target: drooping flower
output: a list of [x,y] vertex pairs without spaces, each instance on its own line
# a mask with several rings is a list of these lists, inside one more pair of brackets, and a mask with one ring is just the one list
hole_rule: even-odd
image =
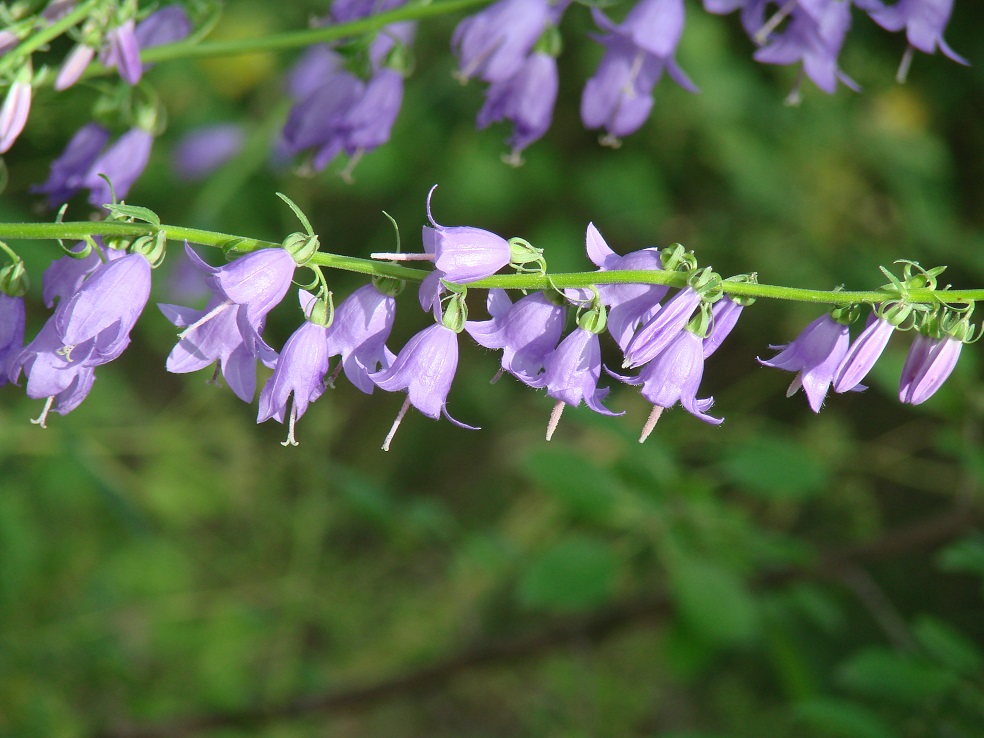
[[928,54],[935,54],[937,47],[949,58],[961,64],[970,64],[967,60],[955,52],[943,39],[943,34],[952,12],[953,0],[899,0],[893,5],[887,6],[880,0],[855,0],[856,5],[867,12],[874,21],[887,30],[895,32],[905,29],[909,46],[903,58],[898,74],[899,82],[904,81],[912,58],[912,49],[917,49]]
[[853,343],[837,369],[833,381],[834,390],[839,393],[847,392],[856,388],[873,367],[887,345],[888,341],[895,329],[892,323],[876,313],[872,313],[864,330]]
[[486,101],[478,115],[477,122],[478,129],[484,129],[494,122],[509,120],[514,124],[514,132],[508,142],[512,150],[508,162],[517,165],[521,163],[521,152],[532,143],[542,137],[550,127],[558,89],[557,63],[553,56],[540,52],[533,52],[514,75],[491,85],[486,94]]
[[848,326],[835,321],[830,314],[825,314],[808,325],[798,337],[788,345],[772,347],[783,350],[769,361],[757,359],[763,365],[797,373],[787,392],[787,398],[802,387],[814,412],[819,412],[838,367],[847,353],[850,339]]
[[96,49],[81,41],[69,53],[60,67],[54,83],[54,89],[58,91],[66,90],[75,84],[80,78],[95,56]]
[[105,67],[116,67],[122,79],[132,86],[137,84],[142,76],[143,68],[140,58],[140,47],[135,35],[135,21],[131,18],[120,23],[109,31],[106,36],[106,42],[99,59]]
[[393,326],[396,304],[393,296],[383,293],[372,283],[359,288],[335,309],[333,321],[328,333],[330,356],[341,355],[341,365],[349,381],[364,393],[371,394],[375,385],[369,374],[391,366],[395,357],[385,345]]
[[4,153],[10,149],[25,127],[30,111],[32,95],[32,90],[29,72],[16,79],[9,89],[0,112],[0,154]]
[[615,26],[597,7],[592,10],[596,24],[608,33],[598,39],[607,48],[595,74],[586,84],[581,103],[581,114],[584,125],[589,129],[604,128],[613,141],[636,131],[646,120],[653,104],[652,92],[665,70],[676,83],[691,92],[698,90],[676,63],[674,56],[684,25],[683,0],[641,0],[632,9],[621,24]]
[[32,187],[31,191],[47,195],[49,207],[54,208],[67,201],[85,186],[85,178],[108,142],[110,136],[109,131],[96,123],[88,123],[76,132],[61,155],[52,162],[48,178],[43,184]]
[[641,366],[654,359],[673,341],[684,328],[701,302],[701,295],[690,286],[679,291],[634,334],[624,350],[625,360],[622,367],[628,368]]
[[0,292],[0,386],[7,384],[12,363],[20,353],[23,346],[25,327],[25,310],[23,298],[13,296]]
[[288,418],[287,407],[290,403],[288,438],[283,445],[297,445],[294,435],[295,422],[305,413],[309,403],[315,401],[325,391],[325,376],[328,372],[330,355],[326,327],[310,318],[318,297],[299,289],[299,301],[306,318],[302,325],[290,336],[279,355],[273,372],[260,394],[257,422],[264,422],[272,417],[282,424]]
[[191,32],[191,22],[184,8],[179,5],[168,5],[152,13],[135,26],[134,37],[140,50],[144,49],[178,42],[187,37]]
[[713,398],[698,399],[696,395],[702,378],[704,363],[704,340],[692,331],[684,329],[676,335],[665,350],[644,366],[638,377],[615,376],[629,384],[642,385],[641,394],[655,406],[641,434],[640,444],[650,435],[663,410],[679,402],[683,408],[696,417],[710,424],[718,425],[724,420],[710,416],[706,412],[713,404]]
[[565,312],[563,307],[554,303],[542,292],[523,297],[514,304],[509,299],[504,289],[491,289],[488,294],[487,307],[492,319],[487,321],[467,321],[464,328],[478,344],[486,348],[503,350],[501,362],[502,369],[526,384],[533,384],[545,365],[546,359],[556,348],[564,327]]
[[174,148],[172,165],[178,176],[186,180],[199,180],[204,178],[240,153],[245,140],[245,136],[242,127],[237,124],[218,124],[198,128],[184,135]]
[[[80,289],[83,282],[100,264],[126,256],[126,251],[115,249],[106,249],[100,236],[94,238],[97,247],[90,250],[86,256],[82,257],[66,255],[52,262],[45,270],[42,277],[42,294],[45,305],[50,308],[54,306],[55,300],[67,300]],[[76,254],[82,253],[88,245],[84,242],[80,242],[71,249]]]
[[117,198],[124,198],[142,173],[148,163],[154,134],[142,128],[136,127],[125,133],[97,157],[83,177],[82,186],[90,190],[89,201],[93,206],[101,206],[111,202],[112,194],[108,183],[99,175],[104,175],[110,179]]
[[744,308],[743,304],[732,299],[726,295],[712,306],[711,332],[703,340],[703,358],[706,359],[717,350],[733,329]]
[[489,83],[501,82],[515,75],[526,60],[550,19],[550,5],[548,0],[501,0],[460,22],[452,37],[452,49],[458,58],[460,70],[457,75],[464,81],[476,76]]
[[964,342],[948,334],[935,339],[920,333],[913,341],[903,367],[900,382],[899,397],[901,402],[914,405],[921,404],[930,398],[942,385],[950,375],[955,367]]
[[431,199],[435,188],[432,188],[427,198],[427,216],[432,226],[423,226],[422,237],[425,253],[433,255],[435,266],[449,282],[464,284],[490,276],[510,262],[511,252],[509,243],[502,237],[485,230],[468,226],[448,227],[439,225],[433,218],[431,211]]
[[403,75],[395,69],[383,68],[374,74],[365,86],[361,98],[347,111],[342,128],[343,147],[350,156],[371,151],[390,140],[391,131],[402,104],[404,82]]

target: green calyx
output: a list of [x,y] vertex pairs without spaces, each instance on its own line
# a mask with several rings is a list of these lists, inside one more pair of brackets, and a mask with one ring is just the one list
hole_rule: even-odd
[[712,325],[712,314],[711,303],[706,302],[702,302],[698,310],[685,327],[685,329],[695,334],[702,339],[707,337],[710,332]]
[[686,250],[681,244],[677,243],[664,248],[660,253],[660,258],[664,269],[668,271],[679,271],[683,272],[696,270],[697,266],[697,260],[693,252]]
[[14,262],[5,267],[0,270],[0,292],[13,297],[21,297],[26,294],[29,288],[29,280],[24,263],[19,257]]
[[[742,274],[731,276],[723,281],[726,283],[758,284],[758,280],[757,273],[752,273],[748,274]],[[756,298],[747,296],[739,296],[729,295],[729,298],[734,302],[743,307],[747,307],[751,305],[755,302]]]
[[[543,250],[532,246],[529,242],[522,238],[514,237],[508,240],[510,249],[510,266],[522,273],[536,273],[542,275],[546,274],[546,264],[543,254]],[[533,263],[536,267],[530,267]]]
[[713,303],[719,300],[724,295],[723,286],[723,281],[719,274],[715,272],[707,266],[706,268],[693,272],[688,279],[688,286],[699,294],[704,303]]
[[143,236],[139,237],[132,242],[129,247],[130,252],[143,255],[155,269],[162,264],[166,255],[166,243],[167,239],[165,231],[159,230],[152,236]]
[[380,293],[392,297],[398,296],[405,288],[405,281],[397,278],[381,276],[373,276],[371,280],[372,283]]
[[451,293],[444,304],[441,319],[444,326],[456,333],[462,333],[468,317],[468,310],[465,301],[467,290],[464,286],[442,281]]
[[830,311],[831,318],[842,325],[850,325],[858,320],[860,316],[860,304],[850,304],[852,305],[840,306],[835,308]]
[[323,290],[312,304],[305,317],[307,321],[326,328],[332,324],[334,316],[334,306],[331,292]]
[[594,334],[600,334],[607,328],[607,311],[604,305],[601,303],[600,296],[596,287],[592,286],[591,288],[593,295],[589,304],[580,310],[577,319],[578,326],[587,331]]
[[320,242],[311,225],[310,221],[300,208],[286,195],[279,192],[275,194],[284,201],[292,210],[305,229],[304,233],[298,232],[292,233],[286,237],[282,243],[283,247],[292,257],[299,266],[305,266],[320,249]]

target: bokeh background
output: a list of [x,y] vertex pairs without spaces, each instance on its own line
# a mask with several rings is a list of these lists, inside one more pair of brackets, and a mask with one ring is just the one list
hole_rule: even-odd
[[[896,387],[909,336],[896,335],[864,392],[833,396],[816,416],[801,396],[784,397],[791,376],[756,364],[818,315],[818,307],[759,301],[708,365],[702,387],[726,423],[710,428],[679,409],[667,412],[646,444],[636,442],[650,405],[631,388],[614,385],[607,405],[626,414],[616,419],[569,408],[552,442],[542,440],[552,400],[507,378],[490,386],[498,357],[465,341],[448,410],[481,431],[469,432],[410,413],[388,454],[378,450],[404,396],[361,393],[340,380],[298,423],[299,448],[283,448],[284,427],[255,424],[256,410],[200,375],[168,376],[163,366],[176,332],[153,307],[148,308],[126,354],[105,368],[85,404],[42,430],[28,422],[41,408],[8,385],[0,398],[0,736],[465,736],[854,737],[984,736],[984,568],[981,349],[969,345],[948,384],[923,407],[901,407]],[[796,71],[757,65],[736,17],[712,17],[691,1],[678,61],[703,91],[694,96],[663,80],[650,122],[615,151],[604,147],[578,121],[579,91],[601,56],[586,9],[575,5],[564,20],[561,93],[552,130],[517,169],[501,163],[507,127],[475,132],[482,86],[455,83],[448,39],[460,15],[421,24],[405,101],[390,144],[364,158],[349,185],[332,168],[315,176],[270,164],[269,141],[287,114],[281,79],[298,52],[162,63],[146,77],[168,107],[169,125],[128,202],[154,208],[166,222],[280,241],[298,225],[273,192],[284,191],[307,212],[326,250],[356,256],[393,248],[393,232],[383,209],[399,221],[406,251],[418,247],[427,190],[436,182],[435,217],[444,224],[482,227],[544,247],[552,271],[587,270],[583,230],[593,221],[619,253],[680,241],[724,274],[757,271],[764,282],[807,287],[869,289],[885,282],[877,267],[902,257],[950,268],[943,280],[965,288],[984,284],[984,12],[975,0],[957,0],[946,40],[974,66],[918,54],[905,86],[893,81],[905,39],[882,31],[858,12],[840,64],[865,90],[825,96],[806,82],[800,107],[782,105]],[[28,130],[10,155],[0,214],[7,221],[51,219],[28,187],[45,179],[48,165],[99,99],[95,85],[60,94],[38,93]],[[182,183],[171,170],[172,147],[193,127],[216,122],[244,122],[251,132],[245,151],[204,183]],[[304,27],[327,3],[228,2],[212,38],[248,37]],[[13,242],[32,268],[29,329],[41,326],[40,275],[57,245]],[[400,299],[393,349],[429,323],[410,289]],[[267,339],[278,348],[299,322],[291,297],[270,318]],[[356,275],[331,274],[336,300],[362,284]],[[173,302],[165,266],[153,299]],[[89,217],[81,197],[66,218]]]

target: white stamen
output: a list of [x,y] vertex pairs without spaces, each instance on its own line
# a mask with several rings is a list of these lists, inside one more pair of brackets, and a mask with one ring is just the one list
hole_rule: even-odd
[[47,398],[41,413],[38,418],[29,420],[32,424],[39,425],[42,429],[46,429],[46,418],[52,406],[54,399],[54,395]]
[[221,303],[178,334],[179,339],[184,339],[186,335],[218,315],[223,311],[234,304],[230,301]]
[[798,3],[798,0],[790,0],[763,24],[763,25],[753,36],[753,42],[760,46],[766,43],[768,37],[792,11]]
[[64,357],[65,361],[72,363],[71,354],[75,347],[75,343],[71,345],[66,345],[57,350],[55,353]]
[[494,384],[504,375],[504,370],[500,368],[496,373],[490,380],[489,384]]
[[344,169],[339,172],[339,176],[345,183],[350,185],[354,183],[353,173],[355,168],[361,159],[364,153],[364,149],[359,148],[351,157]]
[[376,252],[370,254],[370,259],[396,261],[421,261],[426,260],[431,261],[435,261],[435,255],[426,253],[396,253]]
[[562,414],[567,404],[562,401],[558,401],[552,410],[548,424],[546,435],[546,440],[550,441],[559,423]]
[[907,75],[913,59],[915,50],[913,46],[909,45],[904,53],[897,72],[896,79],[899,84],[904,84],[907,79]]
[[212,377],[206,381],[206,384],[212,385],[220,387],[222,386],[220,375],[220,365],[216,364]]
[[402,406],[382,446],[382,450],[387,451],[390,449],[390,445],[403,418],[410,406],[409,396]]
[[340,374],[343,368],[343,363],[339,361],[335,369],[325,380],[325,386],[334,390],[335,386],[335,381]]
[[639,443],[643,443],[647,439],[654,429],[664,409],[661,405],[655,405],[654,406],[643,428],[639,441]]
[[798,391],[802,386],[802,372],[796,374],[787,390],[786,395],[787,398],[790,397]]
[[296,419],[296,404],[291,400],[291,410],[289,418],[289,427],[287,439],[280,444],[283,446],[298,446],[298,442],[296,440],[294,435]]

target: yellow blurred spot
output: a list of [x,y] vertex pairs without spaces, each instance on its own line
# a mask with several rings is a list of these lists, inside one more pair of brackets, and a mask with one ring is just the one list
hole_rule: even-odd
[[[225,97],[237,97],[253,89],[277,69],[277,61],[274,53],[266,52],[201,60],[201,65],[215,90]],[[229,4],[220,23],[210,35],[208,40],[220,41],[259,37],[276,32],[278,23],[264,11],[265,5],[243,4]]]
[[928,127],[929,117],[925,102],[911,87],[900,85],[889,89],[874,98],[871,107],[871,121],[875,127],[886,133],[900,137],[906,137],[924,133]]

